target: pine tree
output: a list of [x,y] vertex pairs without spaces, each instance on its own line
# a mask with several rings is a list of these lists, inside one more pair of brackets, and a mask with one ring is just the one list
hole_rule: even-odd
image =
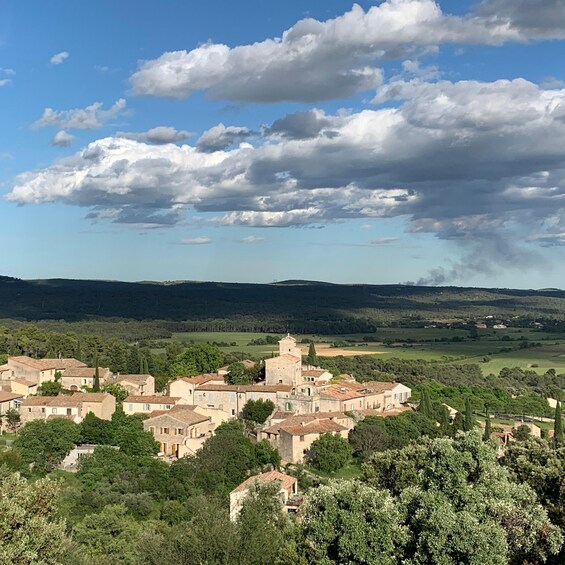
[[306,361],[308,366],[318,366],[318,360],[316,351],[315,346],[313,342],[311,342],[309,346],[309,349]]
[[100,381],[99,372],[98,355],[99,354],[95,353],[95,370],[93,386],[93,391],[95,392],[99,392],[100,390]]
[[425,417],[430,419],[434,419],[434,415],[432,406],[428,391],[424,389],[421,395],[421,399],[419,404],[418,409]]
[[563,424],[561,412],[561,406],[560,401],[557,401],[555,413],[554,430],[554,442],[556,445],[563,443]]
[[487,413],[486,417],[485,426],[484,436],[483,437],[484,441],[488,441],[490,438],[492,433],[491,420],[489,415]]

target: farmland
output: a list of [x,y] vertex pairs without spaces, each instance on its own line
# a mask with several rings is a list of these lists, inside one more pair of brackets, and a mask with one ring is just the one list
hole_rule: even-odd
[[[383,359],[397,358],[414,360],[419,359],[440,363],[445,362],[478,363],[484,375],[498,374],[503,367],[518,367],[542,373],[553,367],[557,372],[565,372],[565,334],[518,328],[509,328],[505,330],[479,330],[479,339],[469,339],[469,331],[447,328],[382,328],[372,335],[355,334],[333,335],[306,334],[294,336],[300,341],[311,340],[315,342],[318,355],[332,357],[339,355],[376,355]],[[223,352],[256,358],[269,356],[277,350],[277,344],[249,345],[251,341],[264,339],[267,334],[242,332],[185,332],[172,334],[171,340],[186,345],[194,343],[217,343]],[[301,346],[305,355],[308,345],[304,342]]]

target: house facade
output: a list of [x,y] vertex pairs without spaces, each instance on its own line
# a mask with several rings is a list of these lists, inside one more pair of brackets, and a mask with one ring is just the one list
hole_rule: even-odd
[[157,411],[143,422],[144,429],[151,432],[160,446],[160,452],[169,457],[181,457],[185,455],[194,453],[212,433],[213,427],[210,417],[196,412],[194,406],[186,405],[178,405],[165,412]]
[[284,463],[304,463],[305,456],[314,441],[318,439],[325,433],[336,433],[347,439],[349,431],[355,426],[354,420],[342,412],[321,412],[314,414],[308,414],[292,416],[276,423],[272,422],[260,431],[260,438],[268,440],[279,452]]
[[166,411],[171,410],[176,404],[188,404],[188,402],[179,397],[174,397],[157,395],[147,396],[135,396],[129,395],[123,402],[123,409],[126,415],[141,414],[149,415],[155,411]]
[[[86,367],[74,367],[72,368],[66,369],[62,372],[60,380],[62,387],[67,390],[74,391],[79,391],[83,390],[83,387],[94,388],[96,368]],[[109,380],[112,374],[109,368],[98,367],[100,387]]]
[[115,383],[120,385],[127,391],[129,395],[136,396],[155,396],[155,379],[152,375],[146,374],[142,375],[130,374],[121,374],[113,377],[106,382],[111,383]]
[[36,359],[26,356],[14,356],[9,358],[3,370],[3,378],[8,380],[19,379],[24,379],[38,385],[44,382],[55,380],[55,373],[64,371],[71,368],[85,367],[85,364],[73,358],[60,358]]

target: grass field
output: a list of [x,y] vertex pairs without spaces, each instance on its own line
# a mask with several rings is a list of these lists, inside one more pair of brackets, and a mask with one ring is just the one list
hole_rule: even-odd
[[[376,341],[363,341],[364,334],[332,335],[296,335],[297,340],[311,339],[316,342],[317,351],[319,356],[352,355],[377,355],[383,359],[419,359],[438,362],[478,363],[485,375],[498,374],[503,367],[518,367],[542,373],[553,367],[558,372],[565,372],[565,334],[549,333],[529,329],[511,328],[504,330],[479,330],[480,340],[470,340],[468,331],[442,328],[383,328],[371,337]],[[253,340],[265,338],[266,334],[246,332],[204,332],[200,333],[175,333],[171,339],[187,346],[193,343],[221,343],[221,349],[226,353],[239,353],[244,357],[249,356],[257,358],[269,356],[278,351],[278,345],[248,345]],[[524,338],[531,343],[541,343],[537,348],[517,349]],[[329,348],[330,344],[337,341],[344,343],[340,348]],[[300,344],[305,355],[309,346]],[[484,361],[485,357],[489,358],[488,362]]]

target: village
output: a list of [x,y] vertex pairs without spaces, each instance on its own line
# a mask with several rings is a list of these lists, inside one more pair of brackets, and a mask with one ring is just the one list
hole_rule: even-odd
[[[304,363],[302,351],[290,334],[280,339],[278,354],[264,360],[264,381],[244,385],[226,384],[229,367],[220,367],[216,373],[191,376],[180,376],[169,383],[165,391],[155,391],[155,378],[149,374],[114,374],[106,367],[90,367],[75,358],[36,359],[26,356],[11,356],[0,368],[0,414],[18,413],[19,426],[37,420],[67,419],[79,424],[89,413],[108,422],[118,409],[128,416],[142,415],[144,430],[151,433],[159,446],[158,458],[170,462],[195,454],[220,425],[239,418],[246,405],[259,401],[274,407],[263,423],[255,426],[252,432],[256,441],[266,440],[280,455],[281,465],[299,465],[305,463],[311,445],[326,434],[335,434],[347,440],[350,433],[360,421],[369,416],[392,417],[417,408],[410,402],[412,390],[399,382],[370,381],[361,383],[345,373],[336,377],[322,368]],[[257,482],[275,482],[280,486],[279,495],[284,511],[296,512],[304,498],[299,494],[297,478],[274,469],[250,476],[230,493],[230,518],[235,521],[250,488]],[[518,426],[527,425],[532,435],[539,437],[540,430],[533,423],[521,423],[497,428],[493,433],[502,446],[512,440]],[[79,445],[60,464],[63,469],[76,470],[80,457],[94,452],[96,445]],[[44,383],[60,383],[61,392],[53,396],[38,394]],[[108,385],[119,385],[127,394],[120,403],[109,391],[113,388]],[[457,411],[446,405],[451,422],[457,415]],[[246,364],[250,366],[256,363],[247,359]]]

